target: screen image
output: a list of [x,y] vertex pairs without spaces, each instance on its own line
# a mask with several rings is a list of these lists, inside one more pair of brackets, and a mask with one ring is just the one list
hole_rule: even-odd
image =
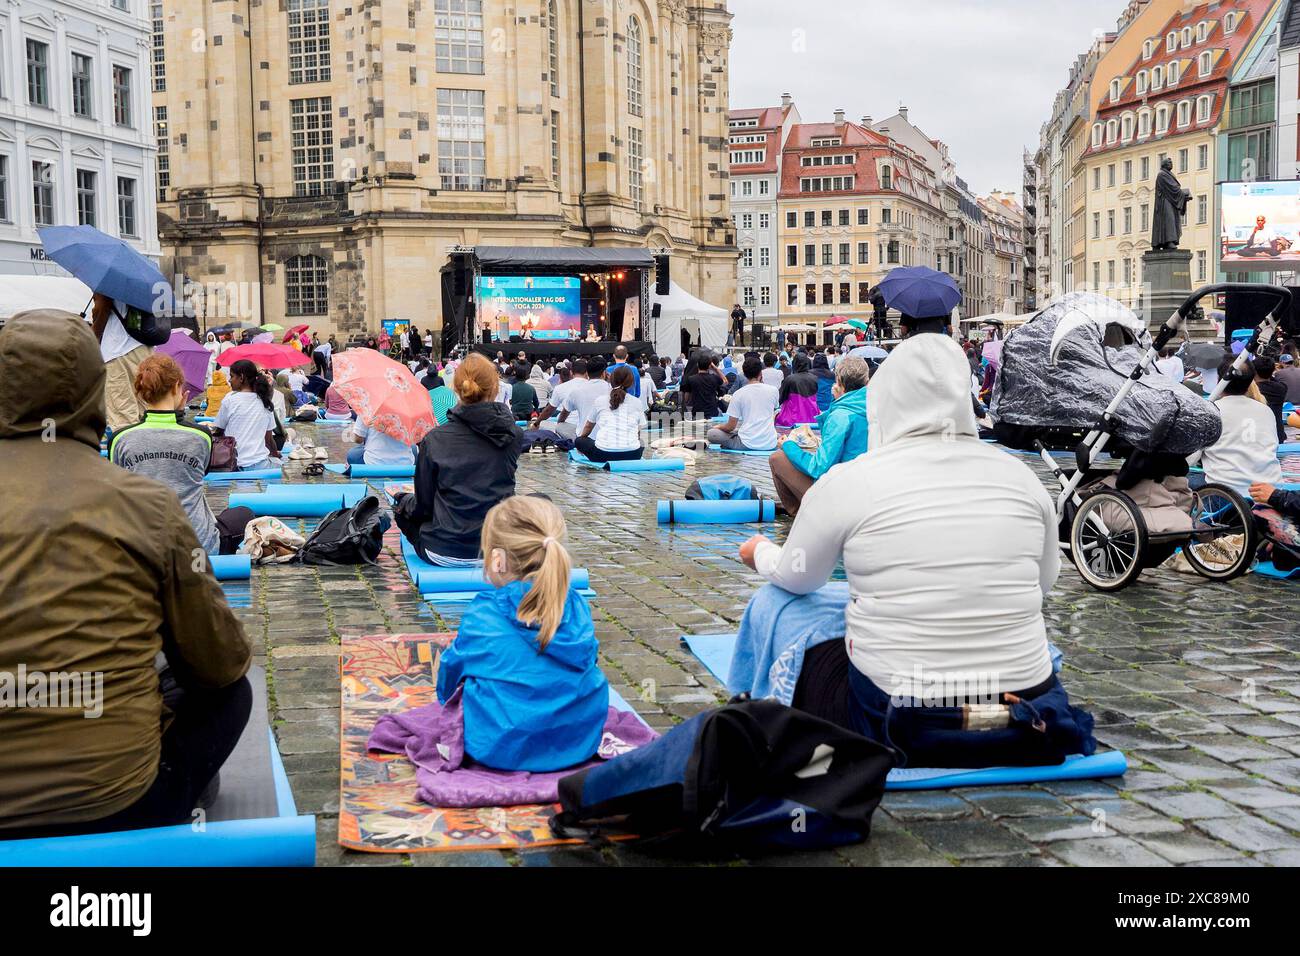
[[1221,233],[1221,263],[1225,269],[1233,268],[1253,271],[1274,270],[1293,271],[1300,267],[1300,181],[1227,182],[1220,185]]
[[482,327],[489,329],[495,339],[502,340],[514,336],[535,340],[577,340],[581,326],[581,280],[576,276],[480,276],[477,285],[478,310]]

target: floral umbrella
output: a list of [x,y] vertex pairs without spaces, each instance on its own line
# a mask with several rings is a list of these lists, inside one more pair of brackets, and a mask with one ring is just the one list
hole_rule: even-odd
[[355,348],[333,355],[333,385],[353,409],[363,424],[409,445],[414,445],[436,425],[428,392],[417,380],[409,368],[371,349]]

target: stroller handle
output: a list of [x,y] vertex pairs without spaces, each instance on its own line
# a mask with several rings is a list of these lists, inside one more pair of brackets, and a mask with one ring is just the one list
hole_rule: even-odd
[[1219,283],[1200,287],[1195,290],[1176,311],[1182,319],[1187,319],[1201,299],[1209,295],[1216,295],[1222,293],[1235,293],[1268,294],[1277,300],[1276,304],[1270,311],[1276,315],[1280,308],[1287,307],[1291,304],[1291,291],[1285,287],[1250,283]]

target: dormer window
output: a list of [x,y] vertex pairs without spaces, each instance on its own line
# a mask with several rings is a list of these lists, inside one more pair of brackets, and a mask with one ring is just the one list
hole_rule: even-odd
[[1127,113],[1122,119],[1122,139],[1126,142],[1132,139],[1133,133],[1133,116]]
[[1154,54],[1154,50],[1155,44],[1153,40],[1148,39],[1144,44],[1143,49],[1143,59],[1150,59]]
[[1198,43],[1203,42],[1208,38],[1209,28],[1210,24],[1206,21],[1200,21],[1196,27],[1196,38]]
[[1211,74],[1213,66],[1213,59],[1211,51],[1205,51],[1200,54],[1198,58],[1199,75],[1203,78]]
[[1198,123],[1203,123],[1209,121],[1213,103],[1213,95],[1205,95],[1197,98],[1197,114],[1196,118]]
[[1191,101],[1184,100],[1177,104],[1177,123],[1180,128],[1190,125],[1191,117]]
[[1141,96],[1147,92],[1148,82],[1148,74],[1146,70],[1142,70],[1137,73],[1136,80],[1136,93]]
[[1121,80],[1117,78],[1112,80],[1110,90],[1110,98],[1113,103],[1119,100],[1121,91]]
[[1138,133],[1139,137],[1146,137],[1150,135],[1151,131],[1151,113],[1147,110],[1139,114],[1138,127]]
[[1187,26],[1182,29],[1181,34],[1181,42],[1184,48],[1192,44],[1193,31],[1191,27]]
[[1171,87],[1177,85],[1180,75],[1180,61],[1172,61],[1168,66],[1167,79],[1166,86]]
[[1235,32],[1241,15],[1237,12],[1228,12],[1224,18],[1224,32],[1230,34]]
[[1106,137],[1108,143],[1113,143],[1116,141],[1118,132],[1118,123],[1114,120],[1109,120],[1106,124]]
[[1156,132],[1158,135],[1167,132],[1169,124],[1169,107],[1162,105],[1157,109],[1156,116]]
[[1098,147],[1102,145],[1103,133],[1103,125],[1100,123],[1096,123],[1093,128],[1092,135],[1092,147]]
[[1161,89],[1163,85],[1164,75],[1164,67],[1157,66],[1152,69],[1151,78],[1151,87],[1152,91]]
[[1167,35],[1166,42],[1166,52],[1171,53],[1176,52],[1178,45],[1178,34],[1175,32],[1171,32]]

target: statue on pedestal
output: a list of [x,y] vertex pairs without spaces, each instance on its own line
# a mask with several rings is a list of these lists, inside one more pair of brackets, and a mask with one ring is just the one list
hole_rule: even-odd
[[1178,249],[1182,229],[1182,219],[1190,200],[1190,192],[1182,188],[1179,181],[1172,172],[1173,164],[1171,157],[1163,159],[1157,179],[1151,240],[1152,250]]

